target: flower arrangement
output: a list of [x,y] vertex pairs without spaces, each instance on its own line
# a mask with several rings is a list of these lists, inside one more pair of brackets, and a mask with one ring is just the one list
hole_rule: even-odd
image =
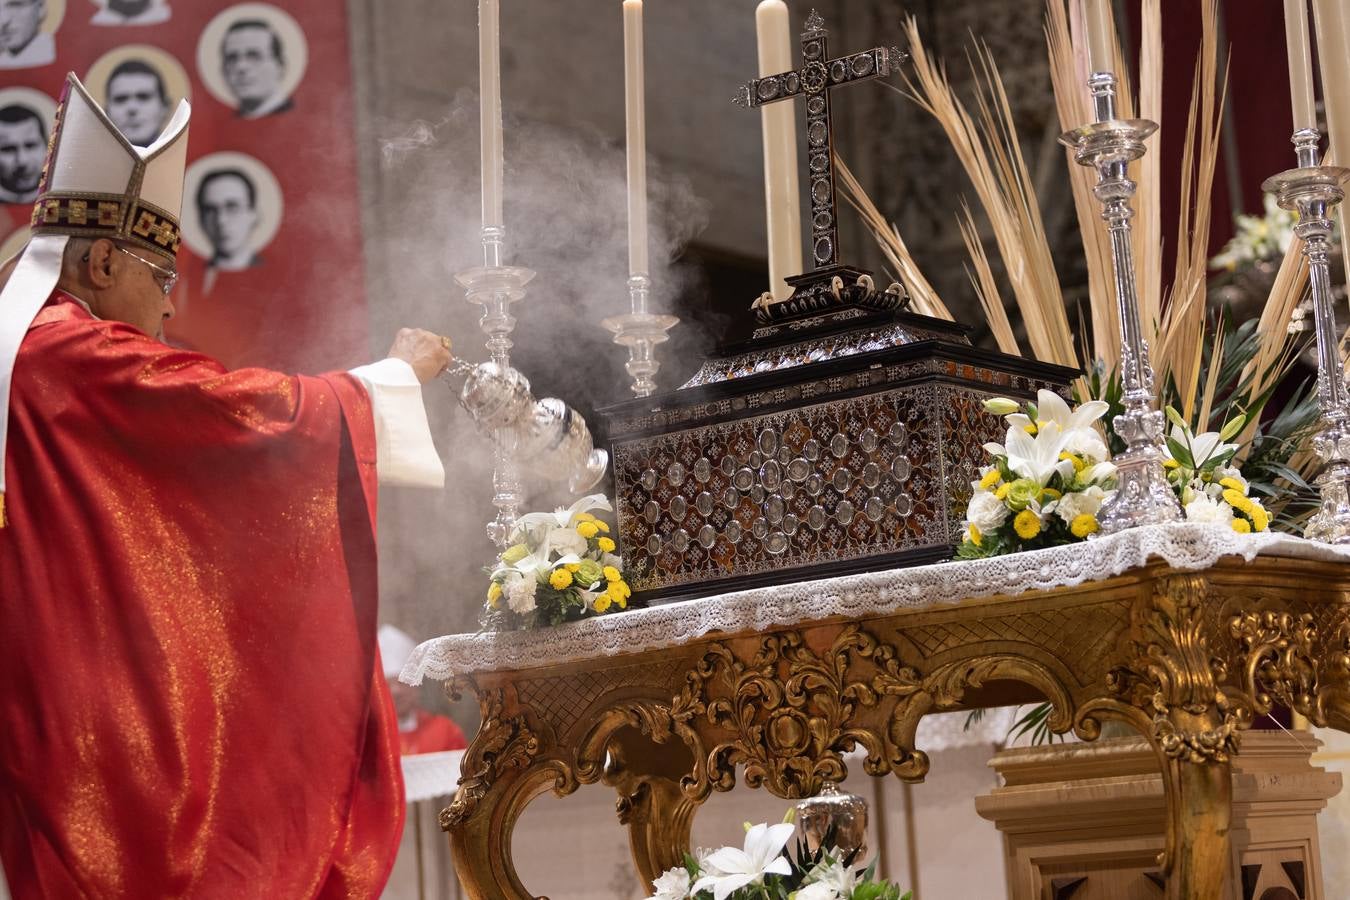
[[685,866],[669,869],[653,882],[654,894],[647,900],[909,900],[912,894],[875,877],[875,863],[864,870],[855,869],[852,863],[857,851],[847,854],[823,847],[812,852],[799,841],[794,858],[783,852],[797,826],[788,822],[774,825],[746,823],[746,835],[743,848],[727,847],[686,857]]
[[632,592],[626,580],[615,542],[609,535],[610,526],[591,511],[613,511],[606,497],[597,494],[584,497],[566,509],[560,508],[551,513],[533,513],[520,517],[512,533],[512,544],[501,553],[495,566],[491,568],[485,608],[485,624],[500,629],[516,629],[550,625],[623,610],[630,607]]
[[965,537],[958,550],[958,558],[979,558],[1084,539],[1099,530],[1096,514],[1114,486],[1116,471],[1105,443],[1094,425],[1107,411],[1108,403],[1096,399],[1071,409],[1066,401],[1052,391],[1040,390],[1036,402],[1023,405],[1001,397],[985,402],[986,411],[1004,416],[1009,426],[1004,444],[986,444],[993,463],[981,470],[981,479],[972,483],[973,494],[967,510]]
[[1225,269],[1230,271],[1265,260],[1278,259],[1287,253],[1294,238],[1294,228],[1297,218],[1294,212],[1280,208],[1275,194],[1266,194],[1264,198],[1264,213],[1261,217],[1241,213],[1235,217],[1235,235],[1210,262],[1211,269]]
[[1207,432],[1196,435],[1175,408],[1168,406],[1166,412],[1173,426],[1166,440],[1167,458],[1164,462],[1168,479],[1176,491],[1188,521],[1224,524],[1241,533],[1261,532],[1269,528],[1271,516],[1259,500],[1250,496],[1251,486],[1239,469],[1229,464],[1239,449],[1239,445],[1227,442],[1243,428],[1245,421],[1241,416],[1229,420],[1220,432]]

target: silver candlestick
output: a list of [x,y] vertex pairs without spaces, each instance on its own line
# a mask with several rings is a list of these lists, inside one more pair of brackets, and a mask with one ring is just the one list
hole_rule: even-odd
[[[465,289],[467,300],[482,307],[480,326],[487,336],[486,346],[493,362],[505,370],[510,368],[511,335],[517,322],[511,314],[511,305],[525,297],[525,285],[537,274],[530,269],[501,265],[505,228],[493,225],[482,228],[484,266],[467,269],[456,274],[456,281]],[[507,546],[524,498],[515,462],[511,436],[504,431],[493,436],[493,505],[498,510],[496,518],[486,527],[489,538],[501,548]]]
[[1077,163],[1097,169],[1099,180],[1093,191],[1103,206],[1102,216],[1110,232],[1116,297],[1122,334],[1121,371],[1125,411],[1114,419],[1114,428],[1128,448],[1114,460],[1118,468],[1118,488],[1113,498],[1103,505],[1098,518],[1103,533],[1113,533],[1141,525],[1179,520],[1183,513],[1163,467],[1165,419],[1155,402],[1153,372],[1139,316],[1130,222],[1134,214],[1130,202],[1137,185],[1128,178],[1128,165],[1146,153],[1145,139],[1155,132],[1158,124],[1148,120],[1116,118],[1115,75],[1100,71],[1088,79],[1096,121],[1061,135],[1060,142],[1074,149]]
[[614,342],[628,348],[630,358],[625,368],[634,381],[632,389],[637,397],[649,397],[656,389],[655,376],[661,365],[655,358],[655,347],[669,338],[667,332],[681,321],[675,316],[649,313],[650,278],[643,274],[632,274],[628,280],[632,313],[603,319],[602,325],[614,334]]
[[1295,233],[1303,242],[1303,253],[1308,262],[1318,352],[1318,395],[1322,417],[1321,428],[1313,440],[1314,450],[1326,464],[1317,480],[1321,496],[1321,510],[1311,519],[1304,533],[1307,538],[1333,544],[1350,544],[1350,399],[1347,395],[1334,311],[1329,261],[1332,210],[1344,197],[1344,186],[1350,178],[1350,168],[1319,165],[1319,132],[1314,129],[1300,129],[1293,134],[1298,166],[1267,179],[1262,189],[1276,195],[1280,207],[1299,213]]

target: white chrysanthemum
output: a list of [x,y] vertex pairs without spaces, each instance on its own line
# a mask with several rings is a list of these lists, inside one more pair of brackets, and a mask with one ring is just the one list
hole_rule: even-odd
[[521,577],[508,582],[505,590],[508,607],[514,612],[522,615],[533,611],[536,607],[536,600],[537,580],[532,577]]
[[1068,493],[1058,500],[1054,507],[1054,512],[1067,524],[1072,524],[1075,518],[1083,514],[1096,516],[1106,498],[1106,492],[1100,487],[1093,485],[1082,491]]
[[1216,501],[1206,494],[1197,493],[1194,498],[1183,507],[1188,521],[1202,523],[1230,525],[1234,518],[1232,509],[1227,503],[1220,500]]
[[690,890],[691,882],[687,870],[682,867],[676,867],[668,870],[653,882],[654,894],[647,900],[687,900]]
[[1008,515],[1008,510],[1005,504],[992,493],[985,491],[977,491],[972,497],[967,510],[967,522],[974,525],[982,533],[991,533],[1003,524]]

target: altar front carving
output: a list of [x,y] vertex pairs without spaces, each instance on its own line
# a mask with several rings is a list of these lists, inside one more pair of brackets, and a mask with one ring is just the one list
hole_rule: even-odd
[[[770,591],[730,595],[565,626],[558,632],[461,636],[423,644],[404,676],[449,675],[452,692],[474,691],[482,705],[483,726],[466,754],[459,794],[442,816],[471,897],[531,897],[515,875],[509,852],[512,827],[532,798],[550,789],[561,796],[596,781],[616,787],[618,817],[628,828],[638,876],[646,883],[683,858],[696,808],[715,790],[730,791],[739,779],[789,800],[807,797],[845,776],[845,752],[862,747],[866,773],[919,781],[930,763],[914,739],[919,721],[930,712],[993,707],[1047,698],[1055,705],[1050,727],[1093,741],[1108,718],[1124,722],[1146,737],[1161,762],[1169,817],[1166,846],[1159,863],[1171,898],[1220,896],[1230,850],[1231,761],[1252,718],[1278,703],[1301,711],[1317,724],[1350,730],[1350,579],[1341,563],[1344,551],[1281,536],[1237,536],[1218,529],[1182,524],[1120,534],[1084,545],[1022,555],[1018,569],[1056,581],[1055,555],[1074,549],[1081,565],[1119,574],[1001,594],[999,560],[942,565],[793,585],[796,592],[816,594],[816,616],[772,624],[729,631],[669,631],[671,622],[694,622],[710,606],[762,603]],[[570,652],[568,631],[597,631],[601,627],[643,629],[648,637],[628,648],[602,638],[590,654]],[[935,589],[916,599],[902,589],[905,581],[967,591],[965,600]]]

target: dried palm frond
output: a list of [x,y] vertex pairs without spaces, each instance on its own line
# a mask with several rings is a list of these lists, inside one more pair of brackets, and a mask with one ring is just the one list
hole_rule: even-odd
[[1016,355],[1022,355],[1002,300],[989,258],[980,237],[969,206],[963,200],[961,213],[958,217],[958,224],[975,272],[968,272],[977,297],[987,317],[991,331],[1001,352]]
[[[1100,219],[1101,207],[1093,192],[1097,177],[1094,171],[1075,162],[1071,148],[1066,151],[1068,173],[1076,215],[1083,241],[1088,282],[1093,343],[1091,348],[1093,357],[1104,362],[1108,371],[1113,370],[1119,362],[1120,336],[1118,313],[1113,291],[1114,279],[1109,237]],[[1045,27],[1053,91],[1061,128],[1067,131],[1092,121],[1093,116],[1086,87],[1087,61],[1075,53],[1070,24],[1070,12],[1065,9],[1064,0],[1049,0]],[[1074,2],[1072,10],[1076,19],[1079,6]]]
[[[1162,306],[1161,150],[1159,132],[1145,140],[1146,154],[1138,163],[1136,233],[1139,237],[1136,257],[1139,261],[1139,308],[1144,335],[1151,346],[1156,346]],[[1156,122],[1162,122],[1163,52],[1162,45],[1162,0],[1143,0],[1141,15],[1141,44],[1139,68],[1139,114],[1141,118]]]
[[943,66],[934,62],[922,44],[916,20],[911,16],[905,23],[915,75],[905,74],[906,95],[938,121],[966,172],[987,217],[1025,327],[1030,348],[1037,358],[1075,368],[1079,365],[1059,283],[1034,192],[1033,183],[1020,150],[1020,144],[1004,87],[991,54],[981,44],[971,65],[976,77],[979,116],[972,116],[954,92]]
[[923,274],[910,252],[897,227],[885,218],[852,172],[836,153],[834,159],[837,173],[844,189],[843,193],[846,200],[859,214],[894,270],[895,277],[906,287],[911,299],[911,307],[920,314],[952,321],[954,317]]
[[[1196,65],[1183,155],[1181,197],[1176,267],[1168,304],[1164,311],[1154,363],[1160,375],[1176,378],[1184,403],[1181,412],[1188,421],[1193,421],[1201,365],[1199,351],[1205,337],[1209,238],[1212,219],[1212,190],[1219,152],[1223,101],[1218,73],[1218,28],[1216,0],[1204,0],[1201,5],[1201,45]],[[1226,71],[1222,83],[1227,85]]]

